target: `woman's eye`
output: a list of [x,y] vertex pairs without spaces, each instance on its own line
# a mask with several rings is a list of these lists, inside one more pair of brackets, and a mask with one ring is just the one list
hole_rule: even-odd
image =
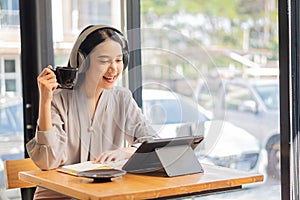
[[102,60],[98,61],[101,63],[99,64],[108,64],[110,62],[108,61],[104,61],[106,60],[100,61]]

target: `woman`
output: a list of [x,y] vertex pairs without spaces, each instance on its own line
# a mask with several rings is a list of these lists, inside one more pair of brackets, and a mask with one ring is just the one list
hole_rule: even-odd
[[[27,143],[27,151],[33,161],[42,169],[52,169],[64,165],[73,164],[90,160],[101,163],[124,160],[129,158],[135,150],[134,145],[146,140],[156,137],[154,130],[150,127],[139,108],[132,97],[130,91],[124,88],[114,86],[116,81],[128,64],[128,50],[127,41],[119,31],[111,27],[101,26],[90,26],[82,31],[74,45],[70,57],[68,65],[74,68],[79,68],[78,80],[73,90],[57,89],[58,84],[54,73],[50,65],[42,71],[38,77],[38,83],[40,99],[39,106],[39,118],[37,124],[37,130],[34,138]],[[61,195],[45,189],[38,187],[35,194],[35,199],[47,198],[51,199],[68,198]],[[122,147],[124,144],[124,138],[129,143],[129,147]]]

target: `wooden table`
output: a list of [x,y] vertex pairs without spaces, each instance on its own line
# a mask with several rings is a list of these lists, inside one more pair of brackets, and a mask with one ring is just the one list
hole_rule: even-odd
[[204,173],[172,177],[165,177],[161,176],[129,174],[114,179],[110,182],[100,183],[93,183],[92,179],[73,176],[59,172],[55,170],[44,171],[38,170],[19,172],[19,178],[24,181],[30,182],[38,185],[78,199],[148,199],[162,197],[168,197],[178,195],[199,195],[205,193],[227,190],[231,189],[242,188],[242,185],[263,181],[263,175],[253,174],[216,166],[208,165],[203,165]]

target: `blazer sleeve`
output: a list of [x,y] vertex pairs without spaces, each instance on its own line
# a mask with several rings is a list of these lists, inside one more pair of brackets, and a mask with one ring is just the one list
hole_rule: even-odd
[[[37,128],[35,133],[35,137],[29,141],[26,145],[27,151],[30,157],[35,163],[38,167],[45,170],[50,169],[56,168],[63,164],[66,160],[66,152],[64,151],[67,147],[67,137],[66,133],[63,128],[64,126],[64,110],[62,105],[57,104],[54,100],[51,107],[52,123],[52,129],[48,131],[38,131],[38,127]],[[37,125],[38,126],[38,122]]]

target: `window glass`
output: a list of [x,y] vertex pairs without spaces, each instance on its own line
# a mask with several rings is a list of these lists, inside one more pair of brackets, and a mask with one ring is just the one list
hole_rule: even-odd
[[95,24],[110,25],[115,27],[121,30],[121,23],[120,12],[121,14],[120,2],[116,0],[87,0],[89,1],[81,0],[68,0],[63,3],[56,1],[52,1],[53,17],[52,19],[53,23],[53,33],[55,60],[55,64],[57,67],[59,65],[63,66],[67,65],[69,54],[74,43],[76,39],[79,34],[86,26]]
[[0,11],[1,15],[0,19],[1,27],[3,28],[7,27],[7,28],[11,27],[18,28],[19,24],[19,4],[18,0],[0,0]]
[[7,92],[16,91],[16,80],[12,79],[6,79],[5,82],[6,90]]
[[0,0],[0,39],[1,37],[0,48],[1,53],[0,56],[0,199],[20,199],[20,189],[5,191],[3,164],[5,160],[14,159],[20,159],[24,157],[23,114],[22,88],[21,77],[20,54],[20,35],[19,12],[19,0]]
[[234,110],[239,110],[240,106],[246,101],[250,101],[253,99],[250,91],[248,88],[237,85],[229,85],[227,86],[226,86],[225,105],[225,109]]
[[[5,42],[0,44],[0,50],[6,54],[0,56],[0,115],[1,119],[0,140],[0,147],[6,147],[0,149],[0,199],[20,199],[20,191],[5,191],[3,168],[3,161],[6,159],[17,159],[24,155],[23,126],[23,111],[21,81],[20,50],[20,33],[19,10],[19,0],[0,0],[0,31],[1,39]],[[52,1],[52,10],[54,58],[54,66],[60,65],[63,66],[67,65],[68,58],[73,44],[80,31],[85,27],[91,24],[98,24],[111,25],[122,30],[121,19],[121,14],[120,1],[116,0],[73,0],[55,1]]]
[[278,110],[279,108],[279,90],[278,86],[274,85],[263,85],[259,86],[256,86],[255,88],[262,99],[265,105],[270,109],[274,110]]
[[4,62],[5,69],[5,73],[12,73],[16,72],[15,65],[15,60],[6,60],[4,61],[5,63]]
[[89,24],[104,24],[108,25],[112,23],[112,18],[107,16],[111,16],[111,1],[109,0],[89,0],[85,1],[77,0],[78,1],[73,1],[73,8],[77,10],[78,12],[78,27],[84,27]]
[[9,123],[6,111],[6,109],[1,109],[0,113],[1,125],[1,132],[9,127]]
[[206,86],[203,90],[202,88],[201,94],[200,92],[199,95],[197,99],[198,99],[198,103],[204,107],[204,108],[208,109],[212,109],[214,105],[213,104],[213,100],[212,95],[214,95]]
[[[0,71],[1,71],[0,75],[0,79],[1,85],[4,87],[0,87],[1,95],[1,97],[9,96],[10,97],[21,97],[22,92],[21,85],[22,87],[21,78],[21,68],[19,63],[20,57],[21,56],[17,54],[15,50],[13,50],[7,54],[9,54],[2,57],[3,58],[2,61],[3,60],[0,65]],[[17,31],[14,29],[12,29],[12,32]],[[14,48],[12,49],[16,49],[18,48]],[[1,59],[1,55],[0,58]]]
[[[195,150],[200,162],[241,170],[250,173],[262,173],[265,177],[265,181],[252,187],[246,191],[234,192],[225,194],[213,195],[211,199],[224,199],[228,198],[237,199],[280,199],[280,144],[278,91],[278,24],[277,1],[273,0],[242,1],[218,0],[209,1],[201,0],[188,1],[184,0],[141,0],[141,34],[143,105],[143,111],[159,132],[161,137],[203,134],[206,138],[200,147]],[[213,124],[217,122],[223,123],[220,127],[213,127],[214,136],[210,135],[207,127],[199,133],[194,125],[199,125]],[[227,151],[230,147],[235,147],[232,152]],[[185,104],[183,99],[189,99],[189,103]],[[176,120],[172,121],[168,116],[172,116]],[[189,118],[184,117],[188,110]],[[151,96],[145,95],[151,90]]]
[[1,9],[14,10],[19,10],[19,5],[18,0],[0,0],[0,7]]
[[[144,109],[150,111],[150,113],[146,113],[151,116],[147,116],[152,120],[152,123],[175,123],[180,121],[181,112],[180,106],[176,101],[168,100],[157,101],[157,103],[154,99],[154,101],[145,101],[144,104]],[[165,112],[170,109],[174,110],[173,111],[172,116],[171,113]]]

